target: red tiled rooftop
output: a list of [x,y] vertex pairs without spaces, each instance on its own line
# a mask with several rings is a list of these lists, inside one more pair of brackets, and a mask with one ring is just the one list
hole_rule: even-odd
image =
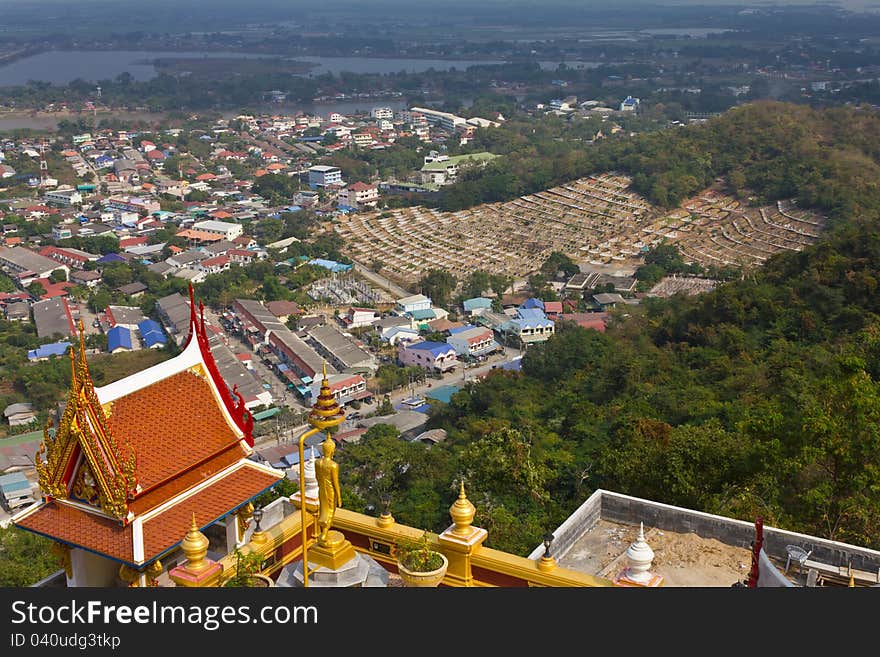
[[227,422],[207,381],[189,371],[183,371],[113,401],[108,423],[112,435],[118,440],[127,440],[137,454],[137,476],[139,484],[146,491],[174,475],[188,469],[237,442],[238,438]]

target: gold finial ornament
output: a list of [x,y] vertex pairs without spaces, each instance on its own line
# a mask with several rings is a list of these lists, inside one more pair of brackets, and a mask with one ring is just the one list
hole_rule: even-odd
[[73,577],[71,556],[71,550],[70,546],[56,541],[51,544],[51,552],[59,559],[60,565],[64,570],[67,577],[72,578]]
[[187,559],[186,569],[192,572],[199,572],[207,568],[210,564],[206,562],[206,558],[209,542],[206,536],[198,530],[195,513],[193,511],[192,518],[192,524],[183,541],[181,547]]
[[465,537],[469,536],[472,532],[471,524],[475,515],[476,508],[468,499],[465,492],[464,481],[462,480],[460,486],[460,491],[458,499],[452,504],[449,510],[455,527],[450,532],[456,536]]
[[150,563],[145,570],[148,586],[154,587],[158,585],[158,577],[163,573],[163,566],[160,560],[157,559]]
[[326,362],[323,363],[323,379],[319,394],[308,417],[309,424],[313,427],[322,430],[334,428],[343,422],[345,418],[344,412],[330,389],[326,371]]
[[140,572],[125,564],[121,564],[117,574],[121,580],[126,583],[128,587],[139,587]]
[[238,538],[239,542],[244,540],[249,521],[253,514],[254,508],[253,503],[249,502],[240,508],[236,513]]

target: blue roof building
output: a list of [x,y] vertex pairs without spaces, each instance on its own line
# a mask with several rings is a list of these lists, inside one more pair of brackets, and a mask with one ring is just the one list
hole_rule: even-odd
[[433,309],[418,309],[420,310],[415,310],[408,313],[414,320],[419,321],[423,321],[436,319],[437,315]]
[[146,348],[154,348],[164,346],[167,342],[167,338],[158,323],[151,319],[146,319],[138,324],[138,329],[143,340]]
[[118,262],[127,262],[127,259],[120,255],[116,253],[108,253],[99,258],[96,262],[100,264],[104,264]]
[[128,351],[132,350],[132,341],[130,329],[118,325],[107,331],[108,341],[108,352],[113,353],[124,350]]
[[28,351],[28,359],[32,361],[44,360],[49,358],[52,356],[60,356],[65,354],[70,346],[71,346],[69,342],[61,341],[63,342],[53,343],[42,345],[36,349]]
[[342,272],[346,272],[352,269],[353,266],[349,264],[345,264],[330,260],[318,259],[311,259],[308,264],[321,266],[335,273]]
[[516,319],[533,321],[546,319],[546,316],[542,309],[536,308],[521,308],[517,310]]
[[544,310],[544,304],[542,300],[535,298],[530,298],[521,304],[519,308],[524,309],[536,309]]

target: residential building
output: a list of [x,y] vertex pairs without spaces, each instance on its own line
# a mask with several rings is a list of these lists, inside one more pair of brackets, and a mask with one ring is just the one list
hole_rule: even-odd
[[5,507],[11,511],[33,504],[36,500],[34,496],[35,487],[23,472],[14,472],[0,476],[0,499]]
[[205,259],[199,262],[197,266],[199,270],[204,272],[207,274],[216,274],[228,270],[231,265],[231,258],[225,255]]
[[380,314],[374,309],[355,307],[349,307],[345,315],[340,316],[340,320],[346,329],[360,328],[374,325],[380,318]]
[[148,349],[161,347],[165,346],[167,342],[167,338],[160,325],[155,321],[151,319],[146,319],[138,324],[138,331],[143,342],[143,346]]
[[370,116],[375,119],[382,119],[391,120],[394,118],[394,114],[393,110],[389,107],[374,107],[371,111]]
[[619,107],[619,111],[624,112],[634,112],[637,110],[640,103],[640,99],[628,95],[621,103]]
[[547,318],[543,311],[539,308],[518,308],[513,318],[504,323],[501,327],[502,332],[517,337],[522,344],[546,341],[555,331],[555,322]]
[[144,293],[148,290],[147,285],[138,281],[136,281],[119,287],[115,290],[121,293],[132,298],[137,298],[142,297]]
[[34,320],[38,337],[43,338],[58,335],[62,337],[71,336],[76,336],[76,329],[69,305],[64,297],[55,297],[55,298],[39,301],[33,304],[32,308]]
[[45,257],[53,259],[74,269],[83,269],[88,262],[95,262],[99,260],[101,256],[83,251],[78,249],[65,247],[47,246],[40,250],[39,254]]
[[90,288],[94,288],[98,286],[102,280],[102,276],[98,271],[82,270],[73,270],[70,275],[70,281],[77,285],[83,285]]
[[459,172],[465,167],[483,167],[498,156],[487,152],[481,152],[455,156],[441,155],[433,151],[424,160],[424,164],[420,172],[421,181],[423,184],[446,185],[454,183],[457,179]]
[[375,185],[371,185],[360,182],[356,182],[340,190],[338,197],[338,205],[352,208],[356,210],[361,210],[368,207],[376,207],[379,198],[378,187]]
[[445,343],[421,340],[417,342],[409,342],[399,341],[398,346],[398,359],[403,366],[418,366],[430,372],[444,373],[455,369],[458,362],[455,349],[450,345]]
[[495,351],[500,347],[495,340],[493,331],[484,327],[479,327],[469,326],[462,329],[452,329],[451,334],[446,340],[449,345],[453,347],[456,353],[460,357],[477,357],[486,355]]
[[140,322],[142,322],[145,318],[142,311],[139,307],[134,307],[115,305],[110,305],[105,310],[105,314],[111,327],[121,326],[131,330],[135,330]]
[[30,424],[36,420],[37,414],[32,404],[27,402],[14,403],[7,406],[4,411],[4,417],[10,426],[20,426]]
[[337,371],[344,373],[374,373],[378,367],[376,358],[359,346],[355,340],[345,335],[332,325],[314,327],[306,332],[308,343],[313,346],[316,352],[328,360]]
[[61,342],[42,345],[35,349],[28,351],[27,357],[29,361],[34,362],[49,360],[50,358],[64,355],[71,346],[70,342],[62,341]]
[[463,300],[463,309],[466,314],[479,316],[492,308],[492,300],[485,297],[476,297],[474,298]]
[[82,195],[77,189],[59,189],[46,192],[44,198],[47,203],[63,207],[81,206],[83,200]]
[[309,184],[312,188],[319,187],[325,187],[329,185],[339,185],[343,184],[342,176],[342,172],[339,167],[323,165],[316,165],[308,168]]
[[142,197],[118,196],[109,198],[105,202],[106,206],[115,210],[126,211],[136,213],[142,216],[149,215],[161,211],[161,206],[158,200],[141,198]]
[[30,321],[30,307],[28,303],[24,302],[13,303],[3,304],[4,314],[7,321]]
[[108,351],[111,353],[117,353],[123,351],[132,351],[133,345],[131,331],[124,326],[116,325],[107,332],[108,344]]
[[224,240],[233,240],[243,234],[243,227],[239,224],[225,222],[213,220],[198,221],[192,226],[192,230],[205,232],[221,236]]
[[432,302],[430,298],[421,294],[417,294],[406,297],[397,300],[394,310],[397,314],[401,315],[413,312],[419,310],[427,310],[432,308]]
[[428,108],[416,107],[412,107],[410,111],[419,113],[426,119],[429,124],[437,126],[446,131],[451,132],[458,128],[467,125],[467,119],[450,113]]
[[[360,374],[336,374],[328,377],[331,392],[339,404],[343,406],[353,401],[361,401],[369,399],[373,396],[371,392],[367,390],[366,381]],[[311,388],[312,399],[317,398],[321,384],[321,380],[313,382]]]
[[41,255],[23,247],[0,247],[0,265],[16,280],[23,286],[27,286],[37,278],[48,278],[55,270],[63,270],[66,276],[70,274],[70,268],[66,265],[55,260]]

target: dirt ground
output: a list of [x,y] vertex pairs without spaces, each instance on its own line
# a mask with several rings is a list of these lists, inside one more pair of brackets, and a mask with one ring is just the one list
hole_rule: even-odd
[[[646,541],[654,552],[654,559],[651,572],[664,577],[663,586],[712,587],[727,587],[748,577],[751,560],[750,549],[731,546],[714,539],[703,538],[693,533],[678,533],[645,527]],[[589,530],[559,559],[560,565],[579,571],[612,579],[627,566],[625,551],[637,537],[638,527],[600,520]]]

